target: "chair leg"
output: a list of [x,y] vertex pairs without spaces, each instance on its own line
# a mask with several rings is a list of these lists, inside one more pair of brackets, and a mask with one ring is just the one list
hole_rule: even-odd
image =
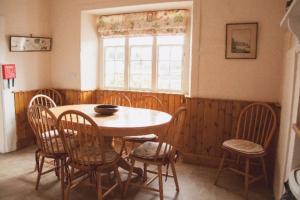
[[174,162],[173,160],[170,164],[171,164],[172,174],[173,174],[176,187],[176,191],[179,192],[179,187],[177,175]]
[[102,200],[103,198],[102,188],[101,177],[101,173],[94,172],[96,173],[96,184],[97,192],[98,200]]
[[39,162],[39,150],[36,150],[35,153],[35,163],[36,161],[34,172],[38,170]]
[[266,164],[265,163],[264,157],[259,158],[261,159],[263,171],[265,182],[266,186],[268,186],[268,176],[266,168]]
[[44,162],[45,157],[43,155],[41,161],[41,162],[39,166],[38,167],[38,174],[36,184],[36,188],[35,188],[37,191],[39,186],[40,180],[42,173]]
[[69,200],[70,192],[70,185],[67,185],[67,186],[64,191],[64,196],[63,200]]
[[248,195],[249,179],[250,163],[250,159],[248,158],[246,158],[245,174],[245,179],[244,188],[245,186],[244,195],[247,200]]
[[132,142],[131,146],[131,150],[133,150],[135,147],[135,142]]
[[162,166],[160,165],[158,165],[158,174],[159,182],[159,186],[160,200],[163,200],[164,199],[163,194],[163,186],[162,171]]
[[60,179],[61,177],[61,185],[62,195],[62,199],[64,199],[64,195],[65,183],[65,169],[64,171],[65,165],[65,158],[62,158],[61,160],[61,164],[60,169],[61,175]]
[[60,175],[59,171],[60,167],[60,159],[55,159],[54,162],[55,171],[54,169],[55,173],[55,175],[56,175],[58,180],[60,180]]
[[114,169],[114,173],[117,179],[117,182],[120,188],[121,193],[123,193],[123,189],[121,177],[118,169],[118,168],[117,164]]
[[124,139],[122,139],[122,142],[120,151],[120,155],[122,158],[123,152],[125,149],[125,143],[126,143]]
[[147,165],[148,164],[144,163],[144,170],[143,181],[146,182],[147,180]]
[[219,166],[216,177],[214,185],[215,184],[216,185],[220,175],[223,168],[225,159],[227,155],[226,152],[224,152],[221,160]]
[[133,169],[135,162],[135,160],[131,160],[131,164],[130,169],[128,175],[127,181],[124,191],[124,196],[126,196],[128,189],[131,179],[132,173],[133,173]]
[[65,172],[64,176],[65,176],[66,183],[64,185],[64,190],[63,192],[64,196],[63,200],[69,200],[69,197],[71,188],[72,178],[70,173],[68,169],[67,170],[67,165],[65,162],[64,172]]

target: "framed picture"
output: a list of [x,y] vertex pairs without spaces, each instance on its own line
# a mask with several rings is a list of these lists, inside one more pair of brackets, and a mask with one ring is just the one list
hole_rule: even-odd
[[257,55],[257,41],[258,23],[229,23],[231,24],[226,24],[226,45],[225,58],[228,59],[256,59]]
[[10,36],[10,51],[15,52],[26,52],[31,51],[29,52],[36,51],[51,51],[51,47],[52,39],[47,37],[36,37],[18,36]]

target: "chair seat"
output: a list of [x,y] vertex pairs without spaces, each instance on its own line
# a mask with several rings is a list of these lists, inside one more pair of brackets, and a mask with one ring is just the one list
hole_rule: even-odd
[[[55,137],[50,140],[51,139],[46,139],[44,140],[46,148],[47,146],[48,152],[46,150],[46,153],[55,154],[65,154],[66,152],[64,148],[63,143],[61,139],[62,138]],[[51,141],[52,139],[52,143]]]
[[159,142],[145,142],[133,150],[132,149],[131,155],[133,155],[135,157],[146,159],[152,159],[159,158],[159,159],[163,158],[168,155],[164,152],[165,150],[166,145],[165,143],[163,144],[157,157],[156,156],[157,149],[159,144]]
[[104,150],[105,160],[103,160],[102,156],[102,152],[100,148],[90,147],[91,146],[87,146],[78,151],[78,160],[74,161],[81,164],[88,165],[100,165],[114,162],[115,161],[120,157],[118,153],[117,153],[112,149],[106,149]]
[[241,153],[248,154],[262,154],[264,153],[264,149],[263,149],[262,145],[260,145],[250,141],[241,139],[231,139],[229,140],[228,140],[223,143],[223,147],[227,148],[228,149],[236,151]]
[[158,139],[157,135],[153,134],[145,134],[147,135],[131,136],[126,136],[123,138],[125,141],[140,142],[155,141],[154,140]]
[[51,130],[48,132],[46,132],[42,133],[42,138],[45,139],[50,138],[51,135],[51,138],[58,137],[59,137],[59,132],[56,130],[57,131]]
[[[48,131],[50,132],[46,132],[42,133],[42,138],[45,139],[50,138],[51,135],[51,138],[58,137],[59,137],[59,133],[56,129],[55,131],[53,130]],[[68,129],[66,129],[64,130],[65,134],[69,134],[71,135],[75,133],[76,135],[77,131],[73,131]]]

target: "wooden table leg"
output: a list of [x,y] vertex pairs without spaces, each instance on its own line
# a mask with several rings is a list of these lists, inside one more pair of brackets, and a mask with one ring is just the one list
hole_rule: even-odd
[[[130,169],[130,164],[123,158],[121,158],[118,163],[118,166],[127,171],[131,170]],[[133,172],[137,174],[138,176],[142,177],[143,175],[143,169],[138,167],[134,167]],[[113,139],[112,137],[105,137],[105,141],[106,145],[110,146],[109,147],[113,148],[113,141],[112,143]]]

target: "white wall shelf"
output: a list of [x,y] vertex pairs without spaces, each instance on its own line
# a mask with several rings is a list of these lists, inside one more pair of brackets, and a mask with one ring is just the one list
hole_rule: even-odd
[[299,45],[300,41],[300,0],[294,0],[292,4],[290,6],[288,10],[280,23],[281,27],[287,27],[295,36]]

